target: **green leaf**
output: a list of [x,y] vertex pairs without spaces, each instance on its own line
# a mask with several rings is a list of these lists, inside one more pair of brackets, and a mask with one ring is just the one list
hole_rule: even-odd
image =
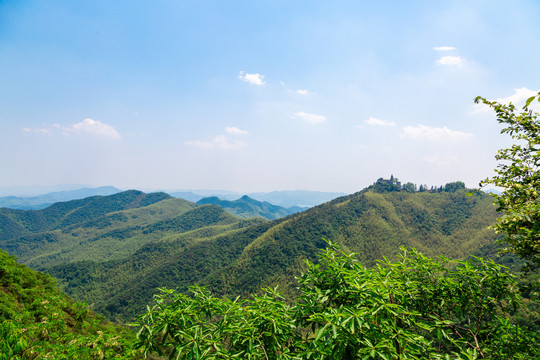
[[[531,97],[526,100],[525,107],[529,107],[529,106],[536,97],[537,96],[533,96]],[[539,96],[539,100],[540,102],[540,98]]]

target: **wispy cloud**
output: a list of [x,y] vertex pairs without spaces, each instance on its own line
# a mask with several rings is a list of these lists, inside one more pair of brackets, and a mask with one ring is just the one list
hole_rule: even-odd
[[304,111],[299,111],[294,114],[295,117],[303,120],[310,123],[315,124],[324,122],[326,119],[326,117],[322,115],[308,113],[302,112]]
[[22,129],[23,132],[28,133],[33,133],[50,134],[52,131],[50,129],[42,128],[30,128],[26,127]]
[[463,64],[464,64],[465,60],[463,57],[459,56],[454,56],[448,55],[450,56],[444,56],[439,59],[438,59],[436,63],[440,65],[451,66],[459,66]]
[[383,120],[378,119],[373,117],[368,118],[370,119],[364,121],[364,123],[371,125],[380,126],[396,126],[396,123],[394,122]]
[[473,134],[452,130],[447,127],[434,127],[426,126],[421,124],[415,127],[411,126],[407,126],[403,128],[403,132],[399,135],[403,138],[422,139],[427,139],[432,141],[445,139],[449,140],[458,141],[467,139],[473,137]]
[[[192,146],[204,149],[221,149],[223,150],[236,149],[244,147],[248,144],[242,141],[236,140],[230,138],[225,135],[221,134],[216,136],[210,141],[194,140],[185,142],[186,145]],[[226,127],[225,132],[230,135],[235,136],[248,135],[247,131],[240,129],[236,127]]]
[[23,132],[28,133],[32,133],[51,134],[56,131],[61,133],[66,136],[69,136],[77,134],[86,134],[94,137],[118,140],[122,138],[114,127],[108,124],[88,118],[80,122],[67,126],[56,123],[51,125],[47,128],[30,128],[26,127],[22,129]]
[[434,156],[428,156],[423,158],[423,160],[431,164],[439,166],[446,166],[457,165],[461,162],[457,156],[452,156],[445,158],[438,157]]
[[232,141],[224,135],[219,135],[214,137],[211,141],[203,141],[199,140],[189,141],[185,142],[186,145],[193,146],[205,149],[220,149],[225,150],[241,148],[246,146],[246,143],[242,141]]
[[226,127],[225,130],[228,134],[235,135],[247,135],[248,133],[247,131],[239,129],[240,128],[234,127]]
[[[533,96],[538,95],[539,90],[531,90],[525,87],[523,87],[518,89],[514,89],[514,93],[506,97],[497,98],[490,101],[495,101],[499,103],[507,105],[511,103],[517,107],[522,107],[525,103],[527,99]],[[485,104],[479,103],[481,104],[474,104],[473,107],[472,113],[477,113],[490,112],[491,108]],[[533,110],[538,111],[540,110],[540,106],[536,105],[539,103],[533,102],[531,107]]]
[[287,92],[290,93],[294,93],[299,95],[306,96],[310,94],[313,94],[313,92],[306,89],[298,89],[294,90],[288,87],[286,83],[284,81],[280,81],[280,84],[283,89]]
[[265,84],[264,77],[265,76],[257,73],[247,73],[243,71],[240,71],[238,78],[244,81],[254,85],[261,86]]
[[433,47],[434,50],[442,52],[457,50],[458,49],[452,46],[440,46],[438,47]]
[[86,133],[97,136],[102,137],[114,139],[121,139],[121,137],[114,127],[110,125],[88,118],[81,122],[71,125],[71,131],[79,133]]

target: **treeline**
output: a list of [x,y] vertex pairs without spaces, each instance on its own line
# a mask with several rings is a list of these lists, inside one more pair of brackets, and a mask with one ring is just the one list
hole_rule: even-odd
[[454,192],[467,189],[463,181],[450,182],[443,186],[429,186],[421,183],[418,187],[416,183],[408,182],[402,185],[400,181],[392,175],[389,179],[379,178],[375,183],[368,187],[368,188],[380,193],[385,192],[399,191],[403,191],[411,193],[418,192],[428,192],[432,193],[441,192]]

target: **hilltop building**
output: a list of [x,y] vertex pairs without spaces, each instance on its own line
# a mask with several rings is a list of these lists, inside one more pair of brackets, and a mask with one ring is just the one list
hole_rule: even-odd
[[390,179],[379,178],[372,186],[374,190],[378,192],[382,192],[401,191],[402,187],[401,183],[398,179],[393,177],[393,175],[391,175]]

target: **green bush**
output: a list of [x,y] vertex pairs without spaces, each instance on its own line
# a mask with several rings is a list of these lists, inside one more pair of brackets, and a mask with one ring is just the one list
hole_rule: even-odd
[[526,331],[510,321],[510,313],[520,305],[515,278],[500,265],[477,258],[470,261],[452,261],[443,257],[436,260],[428,258],[413,249],[404,250],[397,262],[382,261],[373,269],[364,268],[353,256],[342,253],[331,244],[320,256],[318,265],[308,262],[308,270],[299,280],[301,294],[295,304],[287,305],[275,290],[269,289],[261,296],[255,296],[248,300],[215,298],[203,288],[192,286],[190,296],[164,289],[155,298],[155,305],[139,318],[138,347],[143,349],[146,355],[156,354],[173,359],[471,359],[481,358],[502,359],[525,359],[538,358],[540,351],[531,345],[540,341],[538,333]]

